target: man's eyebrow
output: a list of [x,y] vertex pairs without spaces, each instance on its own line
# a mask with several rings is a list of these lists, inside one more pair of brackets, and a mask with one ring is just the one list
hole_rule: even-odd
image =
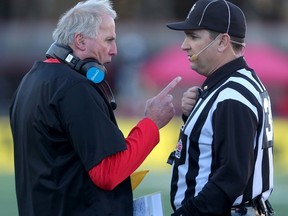
[[105,38],[107,39],[105,40],[111,41],[112,40],[116,40],[116,36],[109,36]]
[[194,31],[192,30],[188,30],[183,32],[187,35],[197,36],[198,34]]

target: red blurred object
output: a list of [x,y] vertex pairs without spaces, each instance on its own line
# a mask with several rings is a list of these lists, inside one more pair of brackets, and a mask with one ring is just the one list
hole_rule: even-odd
[[173,45],[169,47],[162,50],[145,63],[142,68],[141,75],[145,84],[149,86],[164,86],[166,85],[177,76],[181,76],[183,78],[179,84],[184,86],[193,85],[201,85],[205,78],[194,71],[190,68],[190,63],[188,60],[186,52],[182,51],[180,47],[182,45]]
[[246,60],[248,65],[255,70],[262,82],[266,85],[288,85],[288,53],[283,52],[278,49],[266,44],[262,45],[250,44],[252,45],[248,45],[244,54]]
[[[181,76],[182,80],[179,84],[183,86],[201,85],[205,78],[194,71],[190,67],[190,62],[188,61],[186,52],[182,51],[179,45],[173,45],[164,49],[149,60],[143,66],[141,73],[144,82],[149,86],[163,86],[168,84],[171,80],[177,76]],[[267,44],[248,44],[245,50],[244,55],[247,62],[250,67],[253,68],[265,85],[288,85],[288,54],[281,51]]]

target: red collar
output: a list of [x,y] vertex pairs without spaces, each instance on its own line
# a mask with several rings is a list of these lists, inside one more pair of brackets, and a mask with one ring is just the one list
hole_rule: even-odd
[[42,62],[51,63],[59,63],[61,62],[57,59],[53,58],[49,58],[45,60]]

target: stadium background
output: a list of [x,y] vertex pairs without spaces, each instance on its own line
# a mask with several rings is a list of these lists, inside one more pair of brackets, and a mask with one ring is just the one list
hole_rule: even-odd
[[[169,124],[161,130],[161,141],[138,170],[149,169],[150,171],[134,192],[134,196],[138,197],[146,194],[160,191],[162,195],[163,210],[166,216],[172,211],[169,204],[169,185],[171,166],[166,163],[167,157],[174,148],[177,141],[179,129],[181,125],[180,108],[180,99],[183,92],[189,85],[201,85],[201,79],[194,72],[190,71],[188,63],[180,63],[181,59],[186,60],[185,55],[178,54],[178,49],[185,35],[166,30],[165,23],[184,18],[195,1],[189,0],[117,0],[114,4],[119,16],[116,26],[118,49],[118,55],[108,67],[108,78],[113,88],[118,105],[116,113],[119,125],[126,136],[135,123],[142,117],[146,99],[159,92],[164,85],[168,83],[169,75],[175,76],[180,73],[185,79],[173,93],[177,114]],[[1,0],[0,5],[0,144],[0,216],[17,216],[13,163],[13,147],[8,117],[8,110],[11,98],[20,80],[35,60],[42,60],[47,49],[52,42],[51,33],[55,27],[58,18],[64,11],[79,1],[72,0]],[[262,65],[266,72],[259,75],[270,92],[274,114],[275,134],[275,189],[272,195],[271,200],[278,216],[287,216],[288,206],[288,188],[287,184],[288,176],[288,147],[287,143],[288,121],[288,56],[288,13],[288,2],[284,0],[234,0],[246,13],[248,24],[247,47],[268,47],[268,55],[264,56],[264,51],[249,50],[246,54],[253,53],[249,60],[254,62],[259,56],[263,56],[257,67]],[[176,69],[172,67],[171,62],[176,62]],[[154,62],[161,62],[160,66],[156,67]]]

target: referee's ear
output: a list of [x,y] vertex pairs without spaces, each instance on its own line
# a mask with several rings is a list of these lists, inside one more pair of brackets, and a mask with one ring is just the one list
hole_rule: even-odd
[[225,33],[221,35],[222,36],[217,39],[219,41],[215,42],[218,44],[218,52],[222,53],[226,50],[231,46],[230,40],[230,36],[226,33]]

